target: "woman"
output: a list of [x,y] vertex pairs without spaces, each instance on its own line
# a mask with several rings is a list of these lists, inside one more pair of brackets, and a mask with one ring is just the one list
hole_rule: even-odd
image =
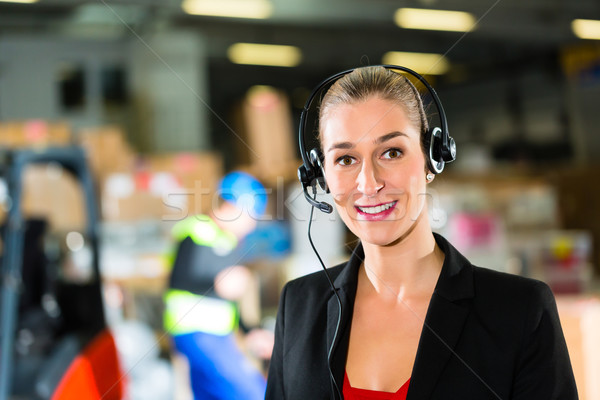
[[324,175],[339,214],[346,225],[360,240],[349,261],[328,270],[341,302],[341,314],[324,272],[312,274],[288,283],[283,290],[277,319],[275,344],[267,384],[267,399],[478,399],[577,399],[577,394],[568,354],[552,293],[545,283],[473,266],[442,237],[431,231],[425,199],[426,187],[435,177],[428,168],[424,135],[429,128],[418,92],[405,77],[382,67],[363,67],[343,76],[332,85],[322,100],[319,118]]

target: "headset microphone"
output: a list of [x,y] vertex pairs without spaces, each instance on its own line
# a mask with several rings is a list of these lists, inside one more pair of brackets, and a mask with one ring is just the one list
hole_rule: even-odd
[[325,202],[320,202],[310,197],[307,191],[307,190],[306,186],[303,191],[304,195],[307,200],[312,206],[317,208],[321,211],[326,213],[330,213],[333,211],[333,207],[329,204]]
[[310,182],[314,182],[314,179],[310,179],[307,175],[307,172],[303,165],[298,170],[298,177],[301,183],[302,183],[303,193],[306,199],[312,206],[317,208],[321,211],[326,213],[330,213],[333,211],[333,207],[329,204],[325,202],[320,202],[310,196],[308,192],[308,188],[310,185],[313,189],[313,195],[316,194],[316,184],[310,184]]

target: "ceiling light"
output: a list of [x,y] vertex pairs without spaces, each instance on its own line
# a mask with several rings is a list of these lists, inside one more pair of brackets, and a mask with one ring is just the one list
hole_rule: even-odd
[[274,45],[250,43],[237,43],[230,46],[227,52],[229,58],[233,63],[240,64],[262,65],[273,66],[292,67],[296,66],[300,63],[302,56],[301,51],[298,47],[283,45]]
[[583,39],[593,39],[600,40],[600,20],[574,19],[571,25],[572,29],[576,36]]
[[272,4],[267,0],[183,0],[182,7],[187,14],[238,18],[259,19],[265,19],[270,17],[272,13]]
[[447,72],[451,66],[448,61],[442,54],[426,53],[419,53],[405,52],[391,51],[384,54],[382,61],[383,64],[401,65],[411,69],[420,74],[431,75],[441,75]]
[[400,8],[395,12],[394,19],[395,22],[400,28],[448,31],[466,32],[474,29],[476,24],[475,17],[471,14],[466,12],[408,8]]
[[0,0],[0,2],[17,3],[34,3],[38,1],[39,0]]

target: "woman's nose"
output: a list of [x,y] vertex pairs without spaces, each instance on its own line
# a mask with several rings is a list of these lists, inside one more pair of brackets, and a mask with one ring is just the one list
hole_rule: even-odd
[[364,195],[368,197],[372,197],[376,195],[384,186],[384,182],[380,178],[376,168],[372,163],[368,162],[364,162],[357,178],[357,190]]

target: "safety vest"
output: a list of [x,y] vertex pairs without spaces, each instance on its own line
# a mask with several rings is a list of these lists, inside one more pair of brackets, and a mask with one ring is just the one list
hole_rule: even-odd
[[[234,303],[223,299],[200,295],[177,289],[168,289],[164,296],[165,309],[164,316],[164,327],[166,332],[172,335],[177,335],[195,332],[201,332],[219,335],[226,335],[232,333],[239,325],[239,313]],[[237,239],[231,234],[219,228],[209,216],[199,215],[187,218],[174,225],[172,232],[175,240],[180,241],[189,236],[196,244],[213,248],[217,251],[230,252],[237,244]]]

